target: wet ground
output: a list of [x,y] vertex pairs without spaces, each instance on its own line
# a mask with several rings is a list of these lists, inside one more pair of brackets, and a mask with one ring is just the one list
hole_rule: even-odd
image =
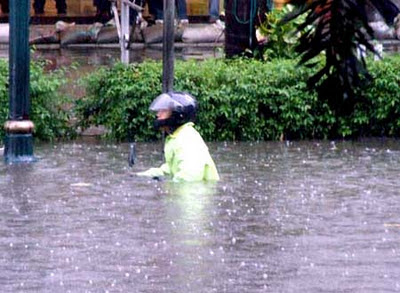
[[127,164],[128,144],[112,144],[93,142],[81,142],[37,145],[35,151],[38,162],[30,165],[7,166],[0,162],[0,292],[293,292],[400,292],[400,212],[399,196],[400,144],[394,140],[370,140],[362,142],[314,142],[209,143],[210,149],[223,179],[216,184],[176,184],[166,181],[158,182],[137,177],[131,173],[161,164],[160,144],[137,144],[138,162],[131,170]]
[[[72,65],[77,66],[85,72],[85,70],[91,71],[97,66],[105,65],[109,66],[119,61],[121,54],[118,44],[111,44],[95,45],[91,44],[81,45],[71,45],[67,48],[62,48],[58,45],[39,45],[32,50],[31,59],[36,60],[49,60],[52,64],[51,69],[62,67],[67,67]],[[223,56],[223,43],[205,43],[193,44],[175,43],[175,58],[179,60],[198,59],[203,60],[209,58],[219,58]],[[129,53],[130,63],[138,62],[142,62],[147,59],[156,60],[162,60],[162,43],[145,45],[142,43],[134,43]],[[8,45],[0,44],[0,59],[8,59],[9,50]]]
[[[33,52],[32,59],[42,59],[49,60],[57,67],[76,65],[80,67],[85,66],[93,67],[101,65],[111,65],[120,60],[120,50],[117,45],[112,45],[100,47],[92,46],[79,45],[68,48],[50,47],[38,49]],[[177,44],[175,50],[175,56],[177,60],[198,59],[203,59],[221,57],[223,53],[222,51],[221,44],[199,44],[190,46],[186,46],[182,44]],[[156,44],[145,46],[142,44],[135,44],[129,53],[130,59],[130,63],[137,63],[142,62],[147,59],[158,60],[162,60],[162,44]],[[6,50],[0,50],[0,57],[6,57],[8,53]]]

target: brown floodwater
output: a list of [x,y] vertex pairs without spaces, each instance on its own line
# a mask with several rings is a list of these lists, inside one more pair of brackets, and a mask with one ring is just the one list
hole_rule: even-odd
[[301,141],[297,142],[209,143],[210,150],[218,167],[222,180],[216,184],[194,183],[178,184],[165,180],[160,182],[134,176],[135,172],[161,164],[161,145],[157,143],[137,143],[137,164],[130,168],[127,161],[129,145],[90,141],[35,145],[35,154],[40,160],[30,165],[0,165],[0,292],[26,292],[306,292],[400,292],[400,248],[400,206],[399,201],[400,147],[399,140],[375,140],[355,142]]

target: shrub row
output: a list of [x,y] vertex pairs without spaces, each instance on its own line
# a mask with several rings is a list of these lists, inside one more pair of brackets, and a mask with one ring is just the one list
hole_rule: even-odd
[[[318,98],[315,90],[307,88],[307,78],[316,71],[304,66],[298,67],[295,60],[274,60],[267,62],[244,59],[229,60],[213,59],[202,61],[176,61],[174,90],[190,92],[199,100],[199,110],[197,127],[206,140],[276,140],[282,137],[289,139],[326,138],[344,138],[362,136],[398,136],[400,128],[400,87],[399,83],[400,57],[388,57],[380,62],[372,62],[369,67],[375,81],[363,91],[353,112],[349,116],[338,117],[322,98]],[[151,102],[161,91],[162,77],[162,66],[159,62],[147,61],[143,63],[126,66],[118,64],[111,68],[103,68],[92,74],[86,81],[87,97],[78,102],[76,112],[81,126],[86,127],[93,124],[106,126],[110,130],[109,137],[120,140],[129,138],[143,141],[155,139],[157,134],[152,128],[153,115],[148,109]]]
[[[72,112],[65,105],[71,105],[71,100],[66,96],[60,93],[60,88],[65,82],[65,72],[61,71],[52,72],[52,73],[45,72],[45,63],[41,62],[32,62],[30,70],[30,94],[31,108],[30,119],[35,123],[35,138],[46,141],[61,138],[69,138],[74,136],[75,132],[70,123]],[[9,115],[9,73],[8,62],[2,58],[0,61],[0,102],[2,106],[0,108],[0,125],[4,125]],[[0,127],[0,136],[2,140],[5,135],[3,127]]]
[[[283,134],[297,135],[303,138],[310,136],[325,136],[325,127],[321,127],[322,123],[314,123],[320,119],[317,111],[321,111],[315,93],[308,92],[306,88],[307,68],[296,68],[293,61],[283,60],[276,62],[263,63],[253,60],[221,60],[211,59],[204,61],[177,61],[175,65],[175,90],[188,92],[195,96],[200,104],[197,120],[197,127],[206,140],[258,140],[277,139]],[[109,136],[122,140],[131,134],[137,140],[150,140],[156,138],[157,134],[151,126],[155,116],[147,110],[151,102],[161,92],[162,76],[161,78],[162,67],[160,63],[149,61],[144,63],[132,65],[128,67],[119,64],[111,68],[104,68],[92,75],[87,81],[87,97],[79,102],[77,109],[79,119],[84,127],[93,124],[105,125],[110,131]]]
[[[274,60],[267,62],[244,59],[229,60],[213,59],[202,61],[176,61],[175,66],[175,90],[189,92],[199,100],[199,109],[197,127],[206,140],[276,140],[284,137],[288,139],[327,138],[344,138],[364,136],[385,136],[398,137],[400,132],[400,58],[392,55],[379,62],[371,62],[368,67],[375,81],[361,93],[354,109],[348,116],[338,116],[322,98],[318,98],[313,89],[308,89],[306,83],[309,76],[316,71],[303,66],[298,67],[295,60]],[[51,140],[57,138],[69,138],[74,136],[76,126],[70,123],[73,109],[78,126],[103,125],[109,130],[108,137],[119,140],[134,139],[138,141],[156,140],[158,133],[151,127],[155,116],[148,109],[151,102],[161,91],[162,77],[162,63],[153,61],[147,61],[140,64],[132,64],[128,66],[117,64],[110,68],[100,68],[85,79],[86,97],[76,101],[75,107],[70,109],[72,99],[64,96],[60,90],[65,82],[65,72],[45,73],[44,63],[32,63],[30,91],[32,105],[31,118],[36,125],[35,137],[41,140]],[[0,109],[0,123],[4,124],[8,116],[8,63],[0,59],[0,101],[3,105]],[[0,135],[4,138],[4,130],[0,127]]]

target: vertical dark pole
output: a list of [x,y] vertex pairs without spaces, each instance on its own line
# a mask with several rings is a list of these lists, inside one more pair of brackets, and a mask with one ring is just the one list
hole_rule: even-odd
[[254,49],[251,41],[253,37],[251,35],[250,26],[251,4],[251,0],[225,0],[225,21],[226,25],[225,34],[225,52],[227,57],[230,58],[245,53],[249,49]]
[[163,38],[163,83],[162,92],[169,92],[173,90],[174,74],[174,22],[175,4],[175,0],[163,0],[164,17]]
[[29,90],[29,78],[30,72],[29,68],[30,60],[29,37],[29,22],[30,0],[13,0],[9,2],[10,8],[9,19],[10,23],[9,52],[9,115],[8,120],[5,124],[6,135],[4,156],[7,163],[29,162],[34,161],[33,152],[33,141],[32,132],[34,127],[33,123],[29,118],[30,107]]

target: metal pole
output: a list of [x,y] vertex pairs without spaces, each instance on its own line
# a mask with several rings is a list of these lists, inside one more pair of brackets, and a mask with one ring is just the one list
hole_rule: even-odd
[[130,39],[129,34],[129,16],[130,10],[128,5],[122,1],[121,2],[121,36],[120,40],[121,44],[121,62],[125,64],[129,64],[129,43]]
[[163,83],[162,92],[169,92],[173,90],[174,74],[174,26],[175,0],[163,0],[164,14],[163,40]]
[[250,26],[251,8],[251,0],[225,0],[225,22],[226,26],[225,33],[225,52],[227,57],[230,58],[240,55],[246,52],[247,49],[253,50],[251,39],[252,41],[253,37],[256,37],[251,34]]
[[9,2],[10,8],[9,19],[10,23],[9,52],[9,117],[4,127],[6,132],[4,157],[7,163],[31,162],[36,160],[33,156],[33,139],[32,134],[34,125],[29,116],[30,110],[29,85],[30,68],[29,27],[29,22],[30,0],[14,0]]

